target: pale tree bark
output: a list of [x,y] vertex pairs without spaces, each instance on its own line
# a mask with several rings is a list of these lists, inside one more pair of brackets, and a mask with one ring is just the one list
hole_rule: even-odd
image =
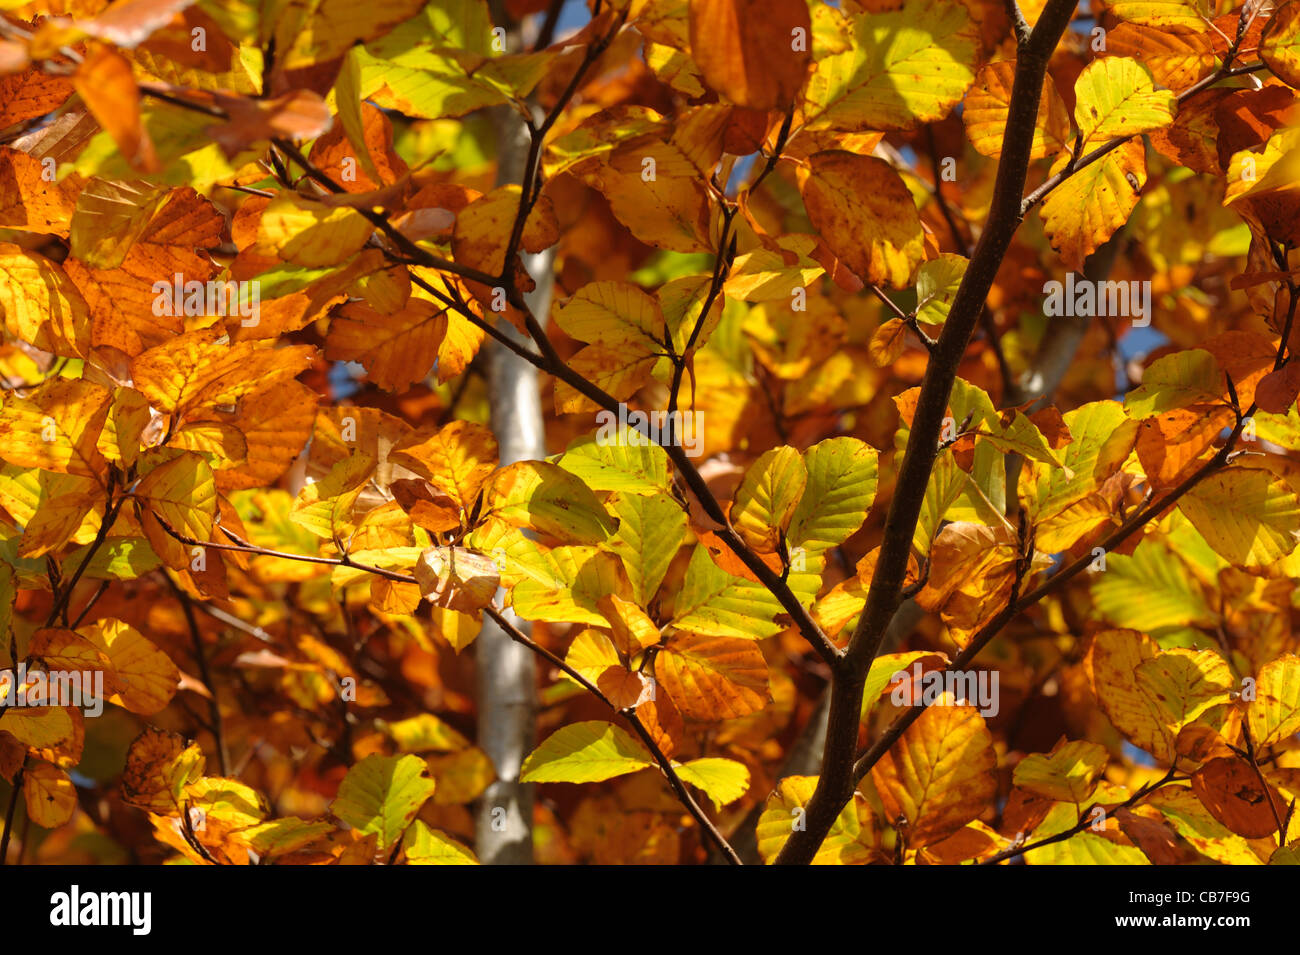
[[[536,704],[536,669],[534,653],[518,643],[493,621],[486,618],[476,642],[478,725],[478,743],[492,761],[498,778],[482,796],[477,819],[477,848],[480,861],[489,864],[531,864],[533,786],[519,782],[519,768],[533,747]],[[485,345],[487,378],[491,396],[491,423],[500,447],[501,465],[545,456],[537,369],[498,344]],[[551,281],[541,281],[550,272],[550,256],[536,256],[538,288],[532,295],[549,300]],[[531,633],[531,625],[506,608],[505,614],[522,632]],[[547,302],[529,300],[535,314],[545,315]],[[517,335],[513,327],[502,330]]]
[[[536,687],[536,656],[490,619],[485,617],[476,645],[476,690],[478,713],[478,744],[492,761],[497,777],[481,797],[476,820],[476,851],[484,864],[532,864],[533,786],[519,781],[521,763],[535,745]],[[482,349],[490,398],[491,426],[499,445],[501,465],[543,458],[546,453],[538,369],[503,345],[490,338]],[[517,112],[503,106],[492,113],[498,148],[498,186],[522,181],[529,148],[528,131]],[[524,296],[530,309],[543,324],[549,312],[553,286],[553,250],[521,257],[537,288]],[[502,3],[493,2],[494,23],[507,26],[507,48],[519,48],[518,30],[505,16]],[[529,340],[504,318],[497,325],[502,333],[524,346]],[[505,615],[523,634],[531,634],[531,625],[506,608]]]

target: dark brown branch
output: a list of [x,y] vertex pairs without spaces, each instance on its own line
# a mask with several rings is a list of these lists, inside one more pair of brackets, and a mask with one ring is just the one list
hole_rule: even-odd
[[[945,668],[944,672],[958,671],[967,667],[984,647],[1014,618],[1086,570],[1095,558],[1091,551],[1056,573],[1029,593],[1012,601],[975,635],[963,651]],[[1234,447],[1252,410],[1240,417],[1225,443],[1213,457],[1175,488],[1137,513],[1096,546],[1108,553],[1142,527],[1166,511],[1202,480],[1228,465]],[[905,710],[888,728],[855,762],[853,772],[854,782],[864,777],[927,707],[923,703]]]
[[1241,722],[1244,739],[1246,746],[1246,757],[1259,782],[1267,800],[1277,828],[1277,839],[1279,848],[1286,844],[1286,824],[1273,798],[1273,789],[1267,781],[1259,764],[1257,751],[1250,731],[1248,719],[1243,718]]
[[22,763],[16,773],[12,785],[11,798],[7,810],[4,825],[3,834],[0,838],[0,867],[6,864],[9,846],[17,804],[23,798],[22,793],[23,779],[29,757],[25,755]]
[[1032,142],[1047,64],[1073,13],[1075,0],[1049,0],[1027,42],[1020,48],[1008,115],[1004,147],[997,173],[990,215],[969,263],[926,371],[910,434],[884,530],[884,538],[864,607],[845,654],[833,667],[827,742],[821,775],[804,814],[805,829],[793,832],[776,860],[782,864],[809,864],[843,807],[852,797],[854,760],[862,694],[867,672],[899,603],[915,528],[938,449],[938,441],[956,373],[999,267],[1021,220],[1020,203],[1029,165]]
[[1017,0],[1005,0],[1006,13],[1011,21],[1014,35],[1016,39],[1018,48],[1023,48],[1028,44],[1032,34],[1032,29],[1020,8]]

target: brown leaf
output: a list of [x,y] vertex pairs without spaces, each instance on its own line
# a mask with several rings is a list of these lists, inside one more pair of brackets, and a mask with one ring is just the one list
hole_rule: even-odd
[[1246,838],[1260,838],[1272,835],[1277,829],[1277,818],[1273,813],[1284,814],[1284,804],[1281,796],[1273,787],[1262,783],[1250,764],[1238,757],[1219,757],[1210,761],[1193,774],[1191,781],[1192,790],[1208,811],[1221,823],[1234,832]]

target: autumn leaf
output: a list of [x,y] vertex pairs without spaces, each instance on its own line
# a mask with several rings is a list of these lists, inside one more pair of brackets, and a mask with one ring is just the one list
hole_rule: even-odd
[[732,525],[751,547],[760,552],[774,553],[783,538],[807,485],[807,470],[801,457],[793,447],[785,446],[767,452],[751,465],[737,491],[730,515]]
[[990,735],[980,714],[973,706],[944,704],[926,709],[904,734],[896,754],[891,752],[871,771],[888,818],[899,822],[910,846],[919,847],[942,840],[976,817],[996,786],[992,773],[996,762]]
[[[1015,61],[1001,60],[986,64],[980,71],[963,104],[962,119],[971,143],[977,151],[986,156],[1001,155],[1015,69]],[[1035,159],[1053,155],[1065,145],[1069,135],[1069,117],[1059,94],[1050,79],[1045,81],[1029,157]]]
[[781,0],[775,3],[760,3],[755,0],[693,0],[690,4],[690,34],[692,51],[706,82],[738,105],[756,109],[781,108],[789,104],[802,84],[810,57],[808,44],[811,25],[808,8],[801,0]]
[[77,632],[100,650],[110,665],[114,684],[121,688],[108,699],[134,713],[150,715],[164,708],[176,693],[181,675],[171,659],[140,633],[120,620],[104,619]]
[[679,633],[655,659],[655,677],[685,717],[709,720],[736,718],[760,709],[766,701],[768,682],[767,668],[761,654],[752,642],[730,637],[710,637]]
[[71,818],[76,808],[76,793],[72,781],[64,770],[44,762],[37,762],[26,769],[23,774],[23,788],[28,816],[36,824],[47,829],[57,829]]
[[826,57],[818,62],[807,85],[805,110],[811,123],[842,129],[906,129],[919,122],[931,122],[942,118],[962,97],[973,80],[976,55],[975,30],[964,6],[944,0],[909,0],[898,9],[854,16],[851,21],[852,43],[848,50]]
[[864,281],[899,288],[907,286],[923,256],[923,240],[920,221],[911,197],[901,179],[884,160],[835,151],[817,154],[810,159],[811,171],[801,186],[809,217],[829,249]]
[[122,794],[125,801],[140,808],[166,815],[179,815],[183,808],[182,795],[187,785],[201,776],[204,764],[203,751],[195,744],[186,744],[181,736],[148,726],[131,745],[127,753],[125,769],[122,780]]
[[1130,139],[1050,193],[1040,210],[1045,232],[1067,266],[1076,270],[1082,269],[1084,260],[1114,234],[1125,222],[1137,203],[1146,178],[1145,147],[1140,139]]
[[424,774],[428,771],[423,759],[411,755],[391,757],[372,754],[351,767],[339,787],[338,794],[330,804],[330,812],[363,835],[376,835],[381,851],[397,843],[422,806],[434,792],[435,783]]
[[160,167],[149,133],[143,126],[140,108],[140,91],[132,74],[129,61],[119,53],[105,46],[95,45],[89,54],[79,65],[73,79],[75,88],[94,116],[113,138],[125,158],[134,166],[145,172],[157,172]]
[[588,721],[569,725],[555,732],[527,757],[521,770],[523,780],[529,782],[587,782],[600,781],[642,769],[654,763],[644,748],[625,731],[612,724],[595,721]]
[[1076,83],[1075,123],[1087,143],[1146,132],[1172,123],[1175,104],[1174,94],[1166,90],[1156,90],[1149,70],[1136,59],[1124,57],[1106,57],[1094,61],[1080,75]]
[[491,558],[468,550],[437,546],[423,552],[415,568],[415,576],[425,598],[439,607],[477,616],[482,609],[493,604],[499,582],[499,569]]

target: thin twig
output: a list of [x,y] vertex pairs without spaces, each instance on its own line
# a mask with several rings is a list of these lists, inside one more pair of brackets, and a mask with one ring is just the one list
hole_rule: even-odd
[[[1011,846],[979,862],[980,865],[995,865],[1033,850],[1068,839],[1081,832],[1091,824],[1089,817],[1093,809],[1102,805],[1095,803],[1081,810],[1079,820],[1074,826],[1053,835],[1034,842]],[[1143,786],[1126,800],[1112,808],[1112,812],[1133,807],[1153,792],[1171,783],[1181,781],[1172,766],[1161,779]]]
[[193,607],[193,601],[165,571],[161,574],[182,608],[191,637],[194,657],[200,673],[200,677],[209,694],[209,714],[208,727],[214,738],[221,775],[228,776],[229,761],[223,731],[222,716],[215,683],[212,678],[203,646],[201,634]]
[[[652,737],[632,712],[618,710],[598,688],[557,656],[525,635],[494,607],[489,606],[483,610],[513,639],[532,650],[575,679],[608,706],[625,716],[651,751],[680,800],[720,851],[736,864],[741,864],[740,859],[686,790],[671,764]],[[169,535],[181,542],[193,546],[208,546],[247,553],[299,561],[349,567],[401,582],[419,584],[415,577],[352,561],[346,558],[326,558],[282,552],[247,543],[224,527],[222,531],[239,543],[223,546],[212,542],[200,542],[180,533],[160,519],[160,524]]]
[[538,644],[513,625],[494,605],[483,609],[513,640],[527,647],[572,678],[609,707],[626,719],[650,751],[679,799],[715,845],[734,866],[743,864],[737,853],[708,818],[695,800],[686,789],[671,762],[631,708],[621,710],[596,686],[558,656]]

